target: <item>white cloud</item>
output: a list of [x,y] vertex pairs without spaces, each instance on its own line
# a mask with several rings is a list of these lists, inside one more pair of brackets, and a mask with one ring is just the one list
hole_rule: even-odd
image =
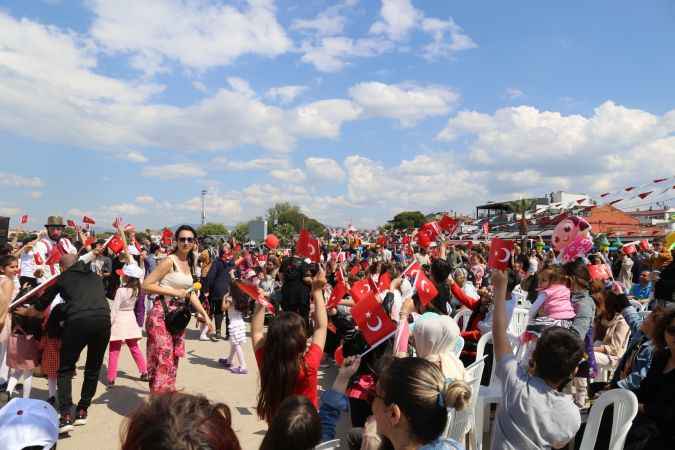
[[202,82],[200,81],[193,81],[192,84],[193,88],[198,91],[204,93],[208,93],[208,89],[206,85]]
[[121,203],[108,206],[105,209],[107,214],[115,216],[134,216],[143,214],[145,211],[144,209],[134,204],[130,203]]
[[423,48],[423,56],[429,60],[452,57],[456,52],[472,49],[478,46],[468,35],[464,33],[461,27],[456,24],[451,17],[446,21],[434,18],[425,18],[421,24],[421,29],[432,36],[432,42]]
[[373,57],[389,51],[393,48],[393,44],[389,41],[379,38],[361,38],[355,39],[343,36],[332,36],[319,39],[315,42],[306,41],[302,43],[301,49],[304,53],[301,61],[314,65],[316,69],[322,72],[336,72],[342,70],[350,59],[357,58]]
[[379,82],[363,82],[350,88],[349,93],[356,103],[362,107],[366,115],[376,117],[387,117],[397,119],[405,126],[410,126],[427,117],[447,114],[459,101],[460,97],[458,93],[450,88],[439,86],[420,86],[412,84],[389,85]]
[[129,161],[137,163],[144,163],[148,162],[148,158],[143,155],[142,153],[135,151],[130,151],[119,155],[119,158]]
[[297,168],[291,169],[275,169],[270,171],[269,173],[272,177],[277,179],[283,181],[291,183],[299,183],[303,182],[307,178],[302,170]]
[[255,97],[255,92],[251,89],[250,84],[246,80],[236,77],[228,77],[227,80],[228,83],[231,87],[234,92],[240,93],[246,97],[250,97],[251,98]]
[[287,159],[279,158],[260,158],[249,160],[233,160],[223,157],[216,157],[211,161],[210,166],[227,171],[242,171],[261,170],[284,169],[289,167],[289,163]]
[[245,79],[229,78],[233,90],[221,89],[191,105],[177,106],[151,102],[152,98],[164,88],[158,85],[110,78],[95,73],[97,58],[90,41],[73,33],[42,25],[26,19],[16,20],[0,11],[0,27],[3,31],[0,53],[0,129],[45,142],[56,142],[86,148],[94,148],[119,152],[120,147],[143,148],[149,147],[188,151],[201,150],[222,150],[244,145],[257,145],[270,150],[286,152],[292,149],[299,138],[335,138],[339,134],[342,122],[359,118],[359,108],[344,99],[324,100],[299,106],[293,109],[285,109],[266,104],[256,97]]
[[44,187],[44,183],[42,179],[38,177],[27,177],[11,173],[4,172],[0,172],[0,185],[19,188],[39,188]]
[[370,32],[374,34],[385,34],[391,39],[395,41],[406,39],[411,31],[423,17],[423,13],[414,7],[410,0],[382,0],[382,4],[380,12],[382,20],[374,23],[371,27]]
[[146,1],[124,0],[92,0],[87,2],[95,16],[89,32],[109,52],[128,54],[134,57],[134,66],[150,75],[166,69],[167,62],[177,62],[189,68],[199,70],[230,64],[241,55],[250,54],[273,57],[291,50],[292,42],[276,19],[273,0],[250,0],[240,8],[207,0],[162,0]]
[[524,96],[524,92],[520,89],[511,87],[506,89],[504,95],[507,99],[514,100],[520,98]]
[[310,31],[322,36],[334,35],[341,34],[345,26],[346,18],[339,14],[339,9],[332,7],[320,13],[313,19],[298,19],[294,20],[290,29],[304,31]]
[[340,181],[344,179],[346,173],[335,159],[315,157],[309,157],[305,159],[305,166],[306,170],[312,177],[320,179],[335,181]]
[[272,100],[277,101],[282,104],[286,104],[291,103],[294,99],[308,88],[307,86],[297,85],[289,85],[283,86],[273,87],[268,90],[265,95],[268,98]]
[[175,164],[161,165],[148,166],[143,169],[142,175],[146,177],[154,177],[167,180],[182,178],[197,178],[206,176],[206,171],[197,165],[192,163],[179,163]]
[[151,204],[155,203],[155,199],[151,196],[147,195],[140,195],[142,196],[137,196],[135,200],[137,203],[144,204]]

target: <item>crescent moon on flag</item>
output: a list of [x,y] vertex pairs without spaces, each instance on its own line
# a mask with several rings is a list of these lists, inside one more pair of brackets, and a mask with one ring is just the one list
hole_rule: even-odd
[[360,292],[363,294],[368,294],[366,293],[370,292],[370,285],[368,284],[364,284],[361,289]]
[[315,253],[315,249],[313,245],[309,245],[310,255],[310,257],[314,255]]
[[427,280],[422,280],[420,284],[421,290],[424,292],[428,292],[427,286],[428,284]]
[[371,326],[370,320],[367,321],[366,324],[367,327],[370,331],[375,332],[379,331],[382,327],[383,323],[381,318],[378,316],[376,316],[377,321],[375,326]]
[[509,259],[511,256],[511,251],[505,248],[501,248],[500,250],[504,251],[504,255],[505,255],[503,259],[497,259],[501,262],[506,263]]

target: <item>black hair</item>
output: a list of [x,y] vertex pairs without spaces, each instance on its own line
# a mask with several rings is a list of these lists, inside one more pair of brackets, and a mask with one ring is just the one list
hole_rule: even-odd
[[18,261],[18,258],[11,254],[3,254],[1,255],[0,256],[0,268],[2,268],[6,267],[14,262]]
[[[186,224],[178,227],[175,232],[174,237],[174,241],[178,243],[179,234],[183,231],[190,231],[193,235],[196,242],[197,237],[197,233],[195,229],[191,226]],[[194,276],[195,265],[196,261],[195,260],[195,256],[193,251],[189,251],[187,256],[188,264],[191,272]]]
[[580,363],[584,353],[584,345],[581,339],[571,330],[556,325],[545,330],[537,341],[532,357],[535,364],[535,374],[539,377],[552,383],[559,384],[573,377],[574,371]]
[[438,258],[440,259],[434,259],[431,265],[431,271],[432,277],[434,282],[438,284],[445,283],[451,271],[451,266],[446,260]]
[[277,413],[272,421],[260,447],[260,450],[312,450],[321,440],[321,421],[316,409],[309,399],[304,396],[295,395],[286,398],[281,404]]

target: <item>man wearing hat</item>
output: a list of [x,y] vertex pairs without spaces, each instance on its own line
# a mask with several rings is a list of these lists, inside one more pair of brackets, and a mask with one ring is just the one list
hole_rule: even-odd
[[76,254],[77,250],[70,241],[64,234],[65,225],[62,216],[49,216],[45,226],[46,230],[46,236],[42,236],[32,249],[32,255],[34,259],[36,269],[35,274],[35,278],[41,283],[56,275],[60,274],[61,270],[59,264],[61,257],[67,254]]

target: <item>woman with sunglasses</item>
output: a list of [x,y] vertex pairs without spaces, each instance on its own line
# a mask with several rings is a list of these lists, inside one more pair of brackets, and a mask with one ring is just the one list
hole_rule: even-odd
[[673,425],[675,421],[675,305],[663,310],[663,314],[656,322],[653,340],[655,349],[647,376],[641,382],[637,394],[639,405],[638,413],[628,434],[624,448],[629,450],[642,449],[675,449],[675,431]]
[[146,327],[148,335],[147,350],[148,374],[151,394],[177,390],[175,385],[179,358],[185,356],[184,330],[174,335],[166,328],[164,306],[170,311],[177,309],[189,301],[207,325],[210,332],[214,333],[214,325],[195,293],[187,291],[192,287],[195,267],[195,254],[193,250],[196,242],[196,231],[188,225],[182,225],[175,232],[176,249],[173,254],[163,260],[149,276],[144,279],[143,288],[148,294],[157,296],[147,318]]

